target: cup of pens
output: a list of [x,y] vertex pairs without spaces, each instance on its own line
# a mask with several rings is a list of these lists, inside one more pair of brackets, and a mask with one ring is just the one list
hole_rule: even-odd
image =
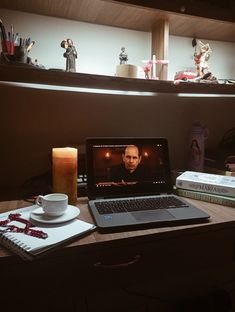
[[24,39],[20,38],[20,40],[19,45],[15,45],[14,50],[14,57],[15,61],[24,63],[28,63],[28,53],[29,53],[31,49],[34,44],[34,41],[30,41],[30,38],[26,39]]
[[28,55],[27,48],[26,48],[23,46],[15,46],[14,49],[14,57],[15,61],[25,63],[27,63]]
[[0,18],[0,40],[1,38],[2,51],[1,55],[3,60],[7,63],[14,61],[17,62],[24,63],[28,63],[32,62],[28,55],[35,42],[30,40],[32,39],[28,38],[19,38],[19,37],[18,33],[14,34],[13,27],[13,25],[11,25],[11,29],[8,33],[6,31],[3,23]]

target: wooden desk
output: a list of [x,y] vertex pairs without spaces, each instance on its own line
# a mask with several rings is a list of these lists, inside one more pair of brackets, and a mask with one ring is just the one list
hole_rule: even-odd
[[[195,204],[211,216],[209,223],[179,226],[165,227],[109,234],[101,234],[96,231],[81,239],[42,258],[32,262],[26,262],[11,254],[6,249],[0,248],[1,283],[5,291],[6,284],[10,281],[10,287],[17,287],[22,280],[26,281],[31,290],[31,300],[35,295],[35,287],[53,289],[60,293],[65,286],[65,291],[69,298],[78,299],[80,308],[84,302],[82,298],[89,298],[90,309],[85,305],[84,311],[90,311],[101,304],[102,311],[109,311],[111,305],[112,311],[116,311],[112,303],[113,294],[122,296],[139,293],[138,299],[145,300],[151,295],[161,299],[155,304],[168,304],[182,298],[193,295],[206,293],[212,289],[231,287],[235,274],[234,256],[235,228],[235,209],[228,207],[188,199],[188,201]],[[81,211],[79,218],[88,221],[92,221],[87,205],[87,198],[80,198],[77,205]],[[0,202],[0,212],[26,206],[31,204],[23,201]],[[117,311],[122,309],[123,300],[119,298],[115,305]],[[51,296],[45,295],[47,304],[51,305]],[[67,297],[60,304],[68,306]],[[13,286],[12,281],[20,281]],[[72,283],[77,284],[76,288],[72,287]]]

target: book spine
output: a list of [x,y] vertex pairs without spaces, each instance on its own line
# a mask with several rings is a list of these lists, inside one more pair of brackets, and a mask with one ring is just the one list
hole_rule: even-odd
[[176,187],[179,188],[197,191],[199,192],[210,193],[219,195],[230,196],[235,196],[235,188],[221,185],[217,185],[206,183],[194,181],[185,180],[183,179],[177,178],[176,183]]
[[176,194],[180,196],[194,199],[208,202],[216,204],[218,204],[226,206],[235,207],[235,199],[233,198],[227,198],[217,195],[210,194],[198,192],[182,189],[176,189]]
[[4,234],[0,234],[0,242],[2,246],[3,246],[10,251],[11,251],[19,256],[24,260],[28,260],[32,261],[33,259],[33,257],[25,250],[27,250],[27,246],[22,245],[20,241],[13,239],[12,238],[8,233]]

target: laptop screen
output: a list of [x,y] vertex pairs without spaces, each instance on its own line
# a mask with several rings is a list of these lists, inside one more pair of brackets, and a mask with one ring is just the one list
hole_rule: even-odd
[[168,193],[172,191],[172,187],[169,162],[169,157],[167,140],[163,138],[88,138],[86,142],[87,154],[87,172],[88,198],[124,196],[133,196],[149,194]]

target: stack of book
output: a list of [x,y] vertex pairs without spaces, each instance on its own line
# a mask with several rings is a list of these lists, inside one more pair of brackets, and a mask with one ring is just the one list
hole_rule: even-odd
[[215,174],[204,173],[200,172],[187,171],[177,177],[176,182],[176,194],[180,196],[186,197],[227,206],[235,207],[235,177],[231,176],[227,176]]

